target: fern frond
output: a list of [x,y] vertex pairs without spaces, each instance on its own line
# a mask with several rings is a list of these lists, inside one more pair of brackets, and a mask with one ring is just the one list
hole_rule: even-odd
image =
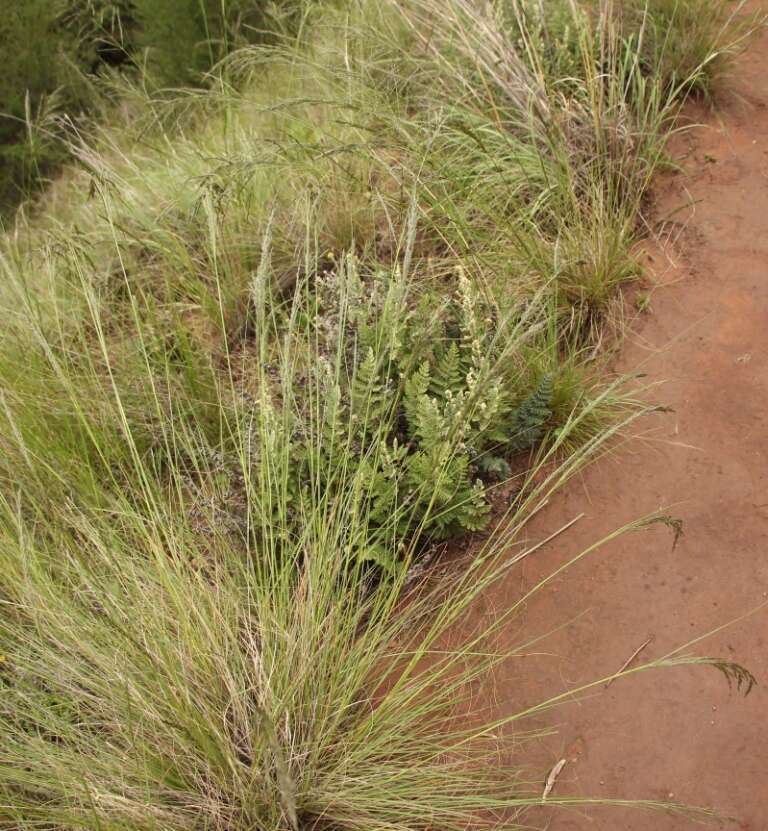
[[351,412],[360,419],[362,424],[366,426],[379,421],[383,415],[386,406],[385,395],[385,388],[380,378],[379,367],[373,348],[369,347],[365,358],[358,366],[352,380],[350,394]]
[[553,393],[553,379],[551,375],[544,375],[536,388],[514,411],[512,419],[512,438],[509,444],[510,449],[514,452],[519,452],[529,448],[543,436],[546,428],[546,424],[551,417],[551,405]]
[[425,393],[417,399],[413,410],[410,425],[413,436],[419,439],[421,447],[431,450],[439,446],[445,442],[445,435],[450,425],[446,421],[436,399]]
[[419,366],[410,376],[405,383],[403,399],[403,408],[410,431],[415,432],[418,418],[417,414],[420,406],[420,399],[427,394],[430,386],[431,375],[429,362],[424,361]]
[[456,342],[452,340],[447,346],[440,351],[436,359],[433,375],[430,385],[430,392],[435,395],[445,397],[447,390],[454,394],[460,389],[462,382],[462,370],[460,350]]

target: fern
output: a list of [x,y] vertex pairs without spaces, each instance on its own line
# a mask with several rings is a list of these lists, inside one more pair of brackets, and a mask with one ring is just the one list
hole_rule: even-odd
[[350,407],[353,417],[357,419],[365,432],[370,432],[371,427],[380,423],[384,418],[387,407],[387,389],[380,377],[379,364],[373,349],[369,348],[364,359],[357,367],[351,383],[350,394]]
[[435,362],[434,372],[430,384],[430,392],[438,396],[445,397],[447,392],[454,394],[460,389],[462,382],[462,364],[460,351],[456,342],[451,340],[446,348],[441,350]]
[[[317,487],[332,494],[349,471],[338,467],[354,465],[361,482],[369,523],[365,538],[350,544],[348,556],[390,573],[398,564],[385,559],[377,541],[382,533],[439,538],[486,527],[491,511],[484,483],[476,477],[504,479],[511,473],[504,453],[522,451],[541,439],[551,417],[553,378],[547,374],[516,407],[510,380],[498,370],[490,312],[469,280],[460,273],[456,291],[448,304],[426,299],[407,309],[397,275],[389,282],[375,274],[362,278],[354,258],[345,257],[334,272],[317,277],[314,288],[323,323],[316,328],[318,367],[315,383],[322,421],[313,429],[322,435],[308,435],[307,401],[293,401],[299,418],[289,431],[297,440],[291,450],[291,484],[298,496],[306,487]],[[339,362],[352,367],[348,377],[337,371]]]
[[507,460],[500,456],[485,454],[477,461],[477,466],[482,473],[486,475],[500,480],[507,479],[511,474],[511,468]]
[[547,423],[552,416],[551,407],[553,391],[553,380],[551,375],[544,375],[535,390],[517,407],[512,416],[512,436],[508,446],[512,452],[519,452],[527,449],[542,438],[545,432]]
[[484,484],[480,480],[476,480],[470,487],[465,487],[461,492],[461,498],[454,508],[452,520],[458,528],[474,532],[479,531],[486,527],[489,521],[491,508],[486,497]]
[[415,434],[418,421],[418,411],[421,405],[420,401],[427,393],[430,387],[431,375],[429,363],[426,361],[421,363],[415,372],[406,380],[402,404],[406,420],[411,432]]
[[411,494],[424,513],[428,512],[430,517],[428,530],[431,536],[443,538],[462,530],[479,530],[487,524],[490,508],[485,497],[485,489],[480,481],[472,482],[469,477],[470,463],[467,453],[451,454],[451,445],[447,441],[436,445],[430,451],[420,450],[408,458],[406,479]]
[[412,436],[420,441],[421,445],[431,450],[438,445],[449,427],[436,399],[426,394],[419,397],[415,403],[410,424]]

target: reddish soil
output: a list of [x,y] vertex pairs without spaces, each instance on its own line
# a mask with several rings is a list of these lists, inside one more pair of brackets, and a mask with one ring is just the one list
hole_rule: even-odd
[[[768,33],[762,33],[738,61],[731,94],[712,111],[701,108],[689,112],[706,127],[675,139],[671,148],[685,170],[659,183],[657,218],[675,217],[665,249],[646,256],[655,281],[649,310],[638,317],[621,356],[619,370],[643,369],[651,379],[667,382],[653,394],[675,412],[654,417],[657,431],[622,448],[614,458],[602,459],[564,489],[528,527],[529,539],[538,540],[583,511],[586,515],[573,529],[524,562],[525,566],[495,590],[490,602],[500,608],[572,555],[623,523],[662,508],[683,519],[684,535],[673,552],[669,530],[661,528],[625,535],[576,565],[533,598],[525,611],[524,634],[565,624],[535,648],[550,655],[521,658],[497,676],[494,691],[501,712],[510,712],[617,670],[647,638],[654,637],[639,658],[656,658],[764,603],[768,597]],[[747,698],[730,689],[720,673],[704,666],[657,670],[622,679],[548,715],[560,731],[538,745],[545,764],[567,759],[553,793],[564,795],[661,799],[714,807],[726,818],[715,826],[757,831],[768,829],[768,607],[687,650],[743,663],[757,676],[758,685]],[[671,831],[700,827],[687,815],[588,806],[574,810],[541,811],[528,820],[553,831],[612,829]],[[519,642],[519,629],[507,636]]]

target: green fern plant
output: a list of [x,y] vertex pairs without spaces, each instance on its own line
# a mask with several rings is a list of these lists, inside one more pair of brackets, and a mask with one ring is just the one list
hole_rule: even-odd
[[451,340],[448,344],[437,356],[433,372],[431,373],[429,390],[432,394],[444,397],[448,394],[453,394],[460,388],[462,381],[462,367],[461,354],[457,343]]
[[339,258],[335,268],[316,277],[309,293],[307,284],[297,286],[293,307],[282,324],[289,326],[289,340],[283,347],[285,354],[308,353],[309,376],[294,386],[295,399],[281,404],[293,412],[284,424],[282,442],[288,442],[291,471],[288,481],[296,504],[308,486],[320,489],[331,501],[352,467],[364,485],[369,521],[367,534],[351,547],[350,555],[387,571],[396,566],[380,553],[391,549],[377,540],[382,528],[395,526],[403,538],[437,539],[486,527],[490,511],[485,481],[506,478],[511,472],[506,456],[529,448],[544,437],[551,415],[554,375],[544,375],[531,392],[520,400],[517,376],[503,374],[505,342],[496,329],[493,312],[464,272],[457,274],[454,293],[442,304],[435,295],[418,298],[406,297],[398,271],[361,273],[357,259],[351,255]]
[[377,357],[372,347],[368,347],[364,358],[359,364],[351,382],[349,394],[351,412],[365,428],[378,423],[384,418],[387,405],[387,399],[391,394],[391,379],[382,380],[382,375]]
[[546,430],[546,426],[552,415],[551,406],[553,394],[553,377],[548,374],[543,376],[539,383],[530,395],[523,400],[513,412],[511,422],[511,437],[508,444],[510,452],[520,452],[528,449],[543,437]]
[[[357,321],[359,336],[368,346],[356,368],[350,390],[350,410],[353,419],[381,418],[382,391],[387,389],[394,419],[390,428],[395,437],[387,469],[367,463],[367,479],[378,522],[388,517],[397,496],[406,493],[413,510],[409,513],[411,527],[400,529],[404,535],[414,531],[421,517],[430,515],[429,526],[419,530],[431,536],[445,537],[455,533],[485,527],[490,512],[483,479],[508,477],[512,471],[505,456],[526,450],[544,437],[551,415],[554,375],[544,375],[533,390],[514,407],[512,403],[519,395],[494,367],[494,353],[505,349],[493,324],[494,315],[463,271],[457,275],[455,294],[437,311],[427,303],[418,306],[403,326],[389,322],[385,330],[395,332],[396,349],[384,345],[375,312],[366,316],[357,308],[349,308],[348,319]],[[345,294],[360,303],[366,294],[356,281],[356,291]],[[432,333],[425,349],[424,332]],[[382,354],[377,359],[374,343]]]

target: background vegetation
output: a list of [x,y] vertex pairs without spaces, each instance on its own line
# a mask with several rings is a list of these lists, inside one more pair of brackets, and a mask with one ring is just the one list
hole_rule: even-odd
[[[747,26],[718,4],[578,5],[571,3],[361,2],[309,4],[295,10],[239,6],[179,9],[137,2],[109,18],[107,6],[68,7],[76,53],[94,20],[113,37],[119,18],[126,67],[110,79],[112,102],[97,120],[82,119],[64,134],[68,163],[40,199],[17,210],[0,245],[0,687],[0,828],[197,829],[520,827],[525,809],[542,801],[539,772],[527,770],[522,722],[561,700],[524,704],[501,724],[472,708],[475,681],[506,656],[493,650],[491,636],[526,602],[523,597],[484,630],[457,640],[461,619],[487,585],[527,551],[518,542],[523,523],[582,465],[606,451],[646,409],[606,370],[604,346],[621,323],[621,286],[638,275],[634,246],[642,235],[645,198],[686,95],[713,87]],[[485,528],[485,541],[463,539],[473,553],[465,571],[432,572],[428,564],[448,541]],[[697,7],[698,52],[672,52]],[[737,666],[713,662],[747,689],[752,678]],[[205,84],[171,92],[160,87],[193,81],[210,68]],[[267,12],[274,34],[248,41]],[[172,36],[174,44],[154,55],[151,38]],[[692,663],[694,658],[669,656],[650,667]]]
[[38,185],[40,178],[50,174],[67,156],[57,119],[80,121],[84,114],[100,111],[111,97],[109,79],[117,72],[140,80],[143,85],[156,89],[205,84],[205,74],[232,49],[294,30],[299,19],[297,3],[255,0],[6,0],[0,24],[0,44],[6,65],[0,83],[0,208],[9,209]]

